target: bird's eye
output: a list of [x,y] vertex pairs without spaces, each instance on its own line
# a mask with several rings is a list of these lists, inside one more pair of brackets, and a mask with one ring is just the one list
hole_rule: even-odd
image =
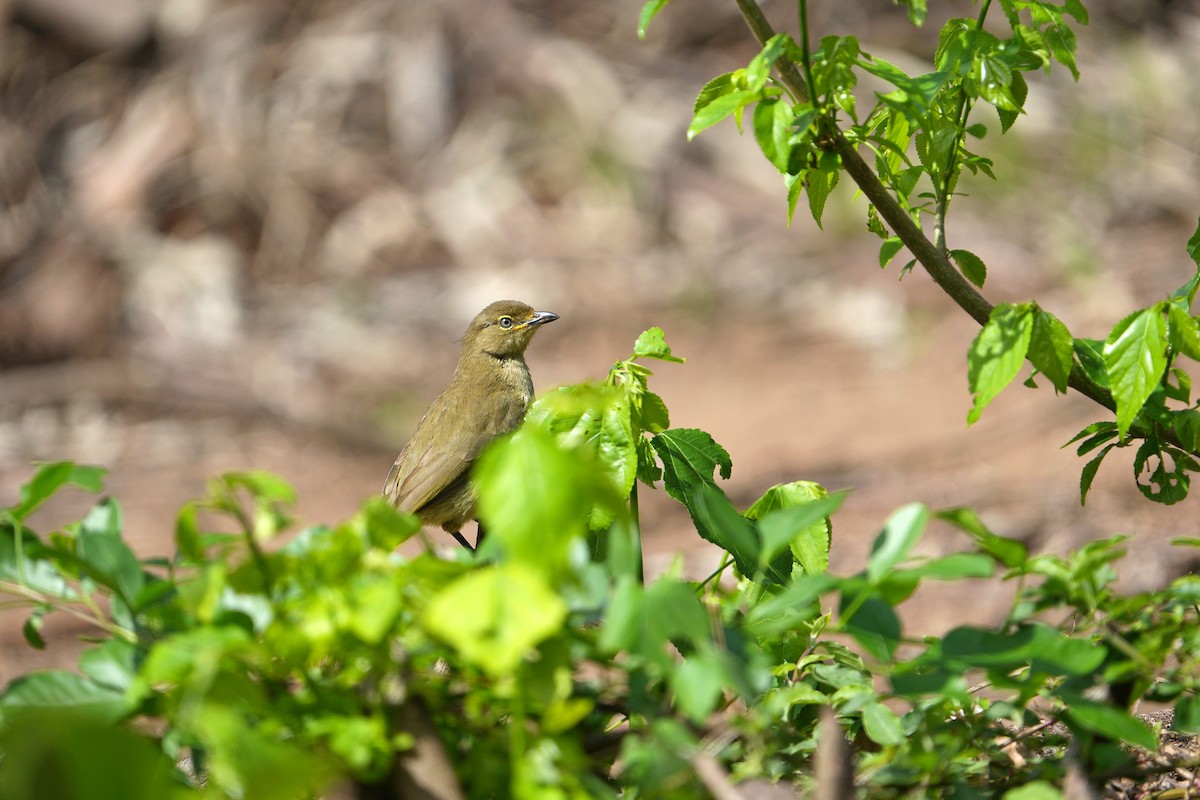
[[514,322],[512,318],[508,316],[502,316],[499,320],[499,324],[501,328],[505,329],[509,329],[513,327]]

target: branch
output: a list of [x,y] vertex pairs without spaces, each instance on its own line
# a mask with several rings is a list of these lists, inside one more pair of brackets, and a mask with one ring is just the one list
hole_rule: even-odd
[[[883,184],[832,120],[828,120],[828,147],[840,156],[846,171],[876,209],[880,216],[933,279],[965,312],[981,325],[987,324],[993,307],[958,271],[945,253],[930,241]],[[763,46],[776,32],[755,0],[735,0],[752,33]],[[1069,386],[1109,410],[1115,410],[1115,404],[1110,394],[1087,376],[1077,363],[1073,368],[1068,381]],[[776,63],[782,82],[798,97],[807,99],[810,93],[799,72],[791,62],[782,59]]]

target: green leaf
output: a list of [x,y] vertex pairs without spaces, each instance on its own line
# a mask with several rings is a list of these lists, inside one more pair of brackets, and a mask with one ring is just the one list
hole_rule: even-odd
[[[1200,220],[1197,227],[1188,241],[1186,245],[1186,251],[1196,265],[1200,268]],[[1200,271],[1198,271],[1197,275],[1200,275]]]
[[1075,353],[1084,372],[1092,381],[1105,390],[1109,389],[1108,373],[1105,368],[1103,354],[1104,342],[1092,339],[1081,339],[1077,338],[1074,342]]
[[1067,327],[1053,315],[1038,308],[1033,313],[1033,322],[1027,356],[1032,364],[1049,379],[1057,392],[1066,393],[1069,377],[1074,361],[1074,341]]
[[[1194,301],[1197,291],[1200,287],[1200,263],[1198,263],[1196,271],[1186,283],[1171,293],[1171,300],[1174,304],[1178,305],[1185,311],[1189,311]],[[1197,253],[1189,252],[1195,258],[1200,258],[1200,240],[1197,240]],[[1200,236],[1200,226],[1192,237],[1195,239]],[[1189,249],[1191,244],[1189,241]]]
[[946,556],[928,559],[916,565],[897,571],[904,577],[916,579],[954,580],[991,577],[994,573],[994,561],[990,556],[977,553],[957,553]]
[[549,575],[561,575],[572,542],[586,531],[594,503],[613,504],[617,498],[604,496],[604,489],[611,485],[584,451],[563,448],[550,432],[536,425],[525,425],[512,435],[498,440],[486,448],[476,463],[473,474],[479,493],[478,514],[490,534],[483,547],[499,547],[507,557],[535,566]]
[[639,15],[637,32],[640,39],[645,39],[649,24],[657,15],[672,0],[648,0],[644,4]]
[[712,439],[709,433],[697,429],[670,429],[655,435],[650,442],[661,459],[664,472],[664,485],[669,495],[676,500],[686,504],[689,491],[700,485],[715,485],[714,471],[719,470],[721,477],[728,479],[731,473],[732,461],[727,451]]
[[723,698],[725,681],[725,672],[721,664],[705,654],[697,654],[686,659],[671,672],[669,681],[677,706],[696,725],[702,724],[715,709],[719,701]]
[[1200,449],[1200,412],[1193,409],[1185,409],[1174,413],[1171,417],[1172,427],[1185,449],[1189,451],[1195,451]]
[[830,496],[824,488],[813,482],[799,481],[772,487],[744,513],[748,518],[758,520],[763,549],[760,555],[760,567],[771,563],[781,551],[790,547],[797,562],[811,575],[827,570],[832,530],[831,516],[845,499],[845,492]]
[[1171,347],[1175,352],[1185,355],[1195,360],[1200,360],[1200,324],[1188,311],[1177,304],[1172,303],[1168,305],[1168,336]]
[[[609,476],[618,496],[627,498],[635,480],[638,463],[637,445],[634,434],[630,393],[619,387],[591,384],[579,384],[557,388],[537,399],[528,410],[527,423],[545,428],[553,434],[559,446],[567,450],[581,449],[589,453]],[[647,408],[653,424],[658,413],[666,414],[665,404],[657,410],[649,393],[640,393],[644,416]],[[660,404],[662,399],[653,396]]]
[[987,323],[973,342],[968,353],[968,382],[975,402],[968,416],[968,425],[977,421],[983,410],[1017,375],[1027,354],[1032,333],[1033,314],[1029,305],[1000,304],[994,308]]
[[1011,632],[998,632],[970,626],[961,626],[950,631],[942,639],[941,657],[960,668],[977,667],[1003,672],[1021,667],[1030,666],[1056,674],[1077,676],[1090,674],[1103,663],[1107,655],[1107,649],[1085,639],[1072,638],[1044,624],[1037,623],[1023,626]]
[[963,249],[950,250],[950,255],[958,265],[965,277],[976,286],[982,288],[986,279],[986,264],[975,254]]
[[1001,800],[1064,800],[1064,795],[1052,784],[1046,781],[1036,780],[1006,791],[1002,796]]
[[31,513],[61,488],[67,485],[73,485],[86,491],[95,493],[103,490],[102,480],[107,471],[104,467],[78,465],[72,462],[57,462],[40,465],[29,482],[20,487],[18,504],[6,511],[17,522],[23,521]]
[[421,619],[423,626],[431,633],[454,647],[465,660],[494,676],[511,675],[538,643],[560,631],[566,619],[567,607],[539,573],[520,563],[514,562],[481,569],[457,580],[434,596]]
[[1154,731],[1145,723],[1116,706],[1091,700],[1078,693],[1061,690],[1058,693],[1065,705],[1064,713],[1068,722],[1082,729],[1122,742],[1153,750],[1158,747],[1158,738]]
[[904,248],[903,242],[897,237],[893,236],[885,239],[880,246],[879,257],[879,264],[881,268],[886,267],[900,250]]
[[1117,420],[1120,437],[1124,439],[1135,418],[1163,376],[1167,363],[1167,349],[1166,326],[1163,313],[1163,302],[1136,312],[1121,320],[1112,330],[1104,346],[1104,359],[1109,378],[1109,384],[1117,406]]
[[59,800],[180,800],[198,797],[198,791],[185,785],[171,759],[146,736],[135,734],[126,727],[73,710],[39,710],[21,715],[20,723],[0,729],[0,750],[5,754],[0,766],[0,782],[5,800]]
[[610,653],[625,651],[665,670],[672,670],[676,667],[675,655],[664,645],[672,641],[686,650],[711,638],[711,624],[708,614],[691,585],[669,578],[661,578],[643,588],[630,576],[620,580],[610,600],[600,638],[600,647]]
[[791,151],[791,129],[794,117],[789,104],[780,98],[766,98],[757,104],[753,116],[753,125],[755,136],[760,148],[769,161],[781,172],[787,172]]
[[900,643],[902,629],[900,621],[892,605],[883,597],[873,594],[857,605],[857,610],[847,617],[851,605],[858,599],[854,592],[844,592],[840,605],[840,629],[852,636],[864,650],[881,663],[891,663],[894,659],[896,649]]
[[1200,735],[1200,696],[1193,694],[1188,694],[1179,698],[1174,707],[1174,715],[1171,729],[1193,735]]
[[[728,93],[720,94],[697,110],[687,132],[687,137],[689,141],[702,131],[731,116],[738,116],[749,105],[760,99],[761,91],[734,90]],[[740,118],[736,120],[740,128]]]
[[651,358],[674,363],[684,363],[686,359],[672,355],[672,351],[665,341],[665,334],[662,328],[654,326],[641,333],[635,342],[631,358]]
[[89,576],[101,584],[114,590],[130,608],[134,608],[134,601],[144,586],[145,580],[139,560],[121,537],[122,517],[120,506],[114,498],[108,498],[95,505],[82,520],[78,537],[77,553]]
[[1009,569],[1015,569],[1023,566],[1028,557],[1028,548],[1024,543],[1018,540],[1000,536],[990,530],[971,508],[953,508],[936,512],[937,517],[952,524],[972,537],[979,548]]
[[[720,489],[710,484],[700,483],[690,488],[685,503],[701,536],[725,550],[733,557],[738,570],[747,577],[754,577],[759,571],[759,566],[762,562],[760,537],[753,523],[741,515]],[[775,579],[782,581],[787,576],[775,575]]]
[[86,651],[78,658],[81,671],[97,685],[118,692],[123,692],[132,687],[137,670],[136,662],[137,650],[133,643],[118,639],[110,639]]
[[28,673],[13,680],[0,698],[0,714],[6,720],[30,711],[55,709],[60,710],[69,710],[112,722],[119,720],[132,710],[131,703],[124,693],[100,685],[89,679],[74,673],[58,670],[48,670]]
[[875,743],[884,746],[898,746],[904,743],[906,737],[900,717],[888,707],[876,701],[867,704],[861,709],[864,733]]
[[[1190,472],[1200,471],[1200,464],[1193,457],[1176,448],[1162,445],[1154,439],[1146,439],[1135,454],[1133,469],[1137,487],[1148,499],[1168,505],[1181,501],[1187,496],[1190,484]],[[1153,468],[1149,467],[1153,458]]]
[[818,226],[823,228],[822,219],[827,200],[839,181],[840,171],[831,169],[813,169],[808,171],[805,183],[809,200],[810,211]]
[[929,518],[929,510],[924,504],[914,503],[899,508],[890,516],[883,529],[874,542],[867,566],[867,576],[872,581],[877,581],[893,569],[905,558],[922,534]]

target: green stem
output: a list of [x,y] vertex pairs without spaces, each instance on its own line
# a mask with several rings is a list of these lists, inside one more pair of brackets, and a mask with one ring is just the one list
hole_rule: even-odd
[[632,527],[633,544],[636,549],[637,569],[637,579],[639,585],[644,585],[645,581],[644,570],[644,564],[643,545],[641,531],[637,481],[635,480],[631,489],[629,502]]
[[[858,153],[854,144],[830,121],[829,149],[838,154],[846,171],[886,223],[938,285],[970,316],[981,325],[986,325],[993,307],[961,274],[944,253],[931,242],[896,200]],[[1111,411],[1115,409],[1115,403],[1110,393],[1089,378],[1079,365],[1075,363],[1068,382],[1070,387]],[[749,27],[762,45],[776,33],[754,0],[735,0]],[[807,88],[796,66],[784,58],[776,63],[782,81],[797,96],[808,98]]]
[[719,577],[733,562],[733,559],[731,555],[726,553],[717,569],[704,579],[696,584],[697,591],[704,589],[710,582]]
[[[960,86],[959,102],[956,114],[959,132],[952,145],[945,167],[943,180],[937,191],[934,238],[934,244],[942,254],[946,254],[948,250],[946,242],[945,229],[946,218],[956,177],[959,172],[957,161],[961,147],[966,135],[965,128],[973,105],[970,101],[965,88]],[[976,30],[982,30],[991,4],[991,0],[983,0],[976,22]]]
[[816,89],[812,72],[806,0],[798,0],[798,12],[801,41],[801,56],[805,79],[814,108],[817,104]]

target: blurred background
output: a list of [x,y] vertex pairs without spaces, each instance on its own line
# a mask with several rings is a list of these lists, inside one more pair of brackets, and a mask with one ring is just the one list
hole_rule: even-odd
[[[1155,507],[1135,490],[1126,452],[1111,454],[1085,507],[1078,500],[1079,458],[1059,446],[1103,411],[1082,398],[1013,386],[969,431],[965,352],[977,329],[919,270],[898,281],[902,256],[885,272],[848,180],[834,193],[821,232],[801,209],[787,227],[784,183],[747,137],[726,123],[686,142],[693,98],[709,77],[744,65],[757,49],[731,0],[678,0],[637,40],[638,0],[304,0],[0,0],[0,503],[13,502],[34,461],[73,459],[109,467],[108,490],[123,502],[129,536],[141,554],[170,553],[175,510],[222,470],[272,469],[298,486],[302,522],[337,522],[380,488],[395,455],[453,368],[465,323],[491,299],[518,298],[563,317],[539,335],[527,354],[538,389],[603,376],[646,326],[660,325],[686,365],[663,365],[651,384],[667,399],[674,425],[710,430],[735,461],[727,492],[744,507],[771,484],[803,478],[854,491],[837,520],[834,569],[856,571],[887,513],[903,502],[974,506],[997,531],[1057,554],[1104,535],[1135,533],[1123,574],[1127,589],[1150,588],[1194,567],[1165,546],[1171,535],[1196,535],[1196,497],[1173,508]],[[950,246],[970,248],[988,263],[991,301],[1037,299],[1081,336],[1102,337],[1124,313],[1165,296],[1194,272],[1183,248],[1200,212],[1200,9],[1198,0],[1096,0],[1079,39],[1080,82],[1063,69],[1032,75],[1027,117],[1004,137],[991,110],[976,112],[991,130],[977,150],[995,159],[999,182],[964,178],[949,229]],[[934,0],[926,27],[917,30],[888,0],[811,2],[814,33],[855,33],[866,50],[919,73],[946,17],[976,15],[974,3]],[[689,571],[704,572],[714,557],[661,492],[642,494],[652,568],[682,554]],[[918,597],[910,622],[919,633],[1004,613],[1004,585]],[[61,648],[39,654],[20,645],[17,618],[0,637],[0,675],[64,657]],[[43,530],[83,512],[90,499],[75,492],[39,516]],[[963,538],[939,527],[921,546],[930,554],[964,548]],[[764,3],[777,28],[794,30],[794,3]]]

